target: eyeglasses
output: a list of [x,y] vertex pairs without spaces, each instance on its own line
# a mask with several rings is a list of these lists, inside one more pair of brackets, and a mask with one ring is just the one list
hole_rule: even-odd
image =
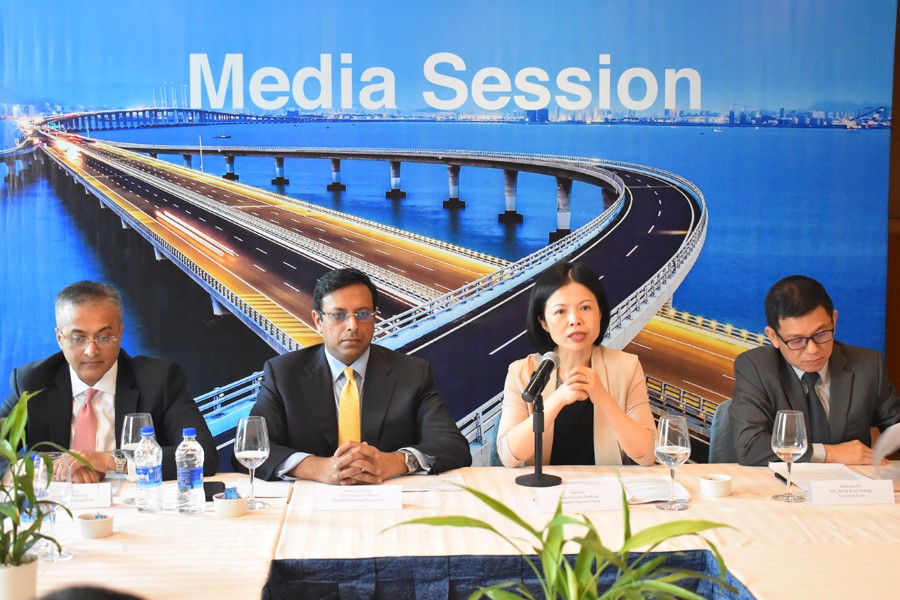
[[74,335],[67,336],[61,335],[61,339],[65,341],[70,346],[76,348],[82,348],[86,347],[92,342],[101,348],[108,348],[113,346],[119,341],[119,337],[115,336],[100,336],[93,338],[81,335],[73,334]]
[[348,317],[353,316],[356,320],[361,322],[370,320],[374,318],[375,312],[371,311],[345,312],[337,312],[327,313],[319,311],[320,316],[334,323],[343,323]]
[[811,339],[813,341],[818,345],[830,342],[834,336],[834,329],[820,331],[809,337],[796,337],[786,341],[776,330],[776,335],[784,342],[787,347],[793,350],[798,350],[805,349]]

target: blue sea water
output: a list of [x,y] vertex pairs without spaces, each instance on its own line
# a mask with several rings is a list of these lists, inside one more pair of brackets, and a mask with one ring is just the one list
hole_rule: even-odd
[[[889,131],[727,128],[719,132],[707,127],[434,123],[346,122],[340,123],[210,126],[91,133],[98,137],[123,141],[215,145],[357,146],[499,150],[595,157],[647,165],[679,174],[696,184],[706,197],[710,216],[709,233],[698,262],[674,296],[675,307],[759,332],[765,325],[761,302],[768,287],[782,276],[803,272],[824,282],[839,309],[838,336],[846,342],[884,350]],[[463,211],[449,211],[440,207],[448,192],[445,166],[402,164],[401,186],[409,195],[399,202],[384,199],[390,182],[387,162],[342,161],[342,179],[349,189],[340,195],[324,190],[331,178],[329,161],[287,159],[284,173],[292,182],[283,188],[272,186],[274,160],[237,157],[236,168],[240,181],[515,261],[545,245],[556,222],[556,187],[553,178],[525,173],[519,175],[518,206],[526,221],[518,226],[498,225],[496,215],[504,210],[503,173],[492,169],[462,169],[459,196],[468,203]],[[0,373],[23,361],[21,339],[34,334],[20,327],[7,327],[29,313],[52,312],[52,295],[77,272],[79,276],[101,276],[107,258],[93,254],[81,239],[92,234],[85,224],[73,227],[64,205],[46,181],[36,181],[24,190],[3,185],[0,201],[0,283],[5,291],[0,309]],[[585,224],[602,209],[597,189],[576,182],[572,197],[572,228]],[[224,159],[205,153],[203,163],[206,172],[225,173]],[[181,156],[159,156],[180,164]],[[132,344],[142,346],[147,340],[133,339]]]

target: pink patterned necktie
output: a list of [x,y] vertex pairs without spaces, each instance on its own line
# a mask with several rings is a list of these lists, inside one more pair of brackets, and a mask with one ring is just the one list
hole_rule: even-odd
[[75,433],[73,443],[71,446],[71,450],[96,451],[97,417],[92,402],[99,390],[88,388],[85,392],[85,401],[82,406],[77,415],[75,425]]

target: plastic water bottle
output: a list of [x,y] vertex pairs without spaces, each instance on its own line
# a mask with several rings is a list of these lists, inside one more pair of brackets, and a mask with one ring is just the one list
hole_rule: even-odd
[[183,440],[176,450],[175,458],[176,462],[178,490],[176,503],[178,512],[182,514],[197,514],[204,512],[205,502],[205,496],[203,486],[204,449],[196,440],[196,433],[195,428],[183,428]]
[[150,426],[141,427],[141,440],[134,452],[134,460],[136,475],[136,484],[137,488],[136,503],[139,512],[154,513],[162,510],[162,451],[154,436],[154,428]]

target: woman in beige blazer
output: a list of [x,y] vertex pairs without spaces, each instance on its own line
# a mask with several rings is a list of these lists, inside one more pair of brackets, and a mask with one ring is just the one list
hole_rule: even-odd
[[544,391],[545,432],[543,436],[543,464],[622,464],[625,456],[638,464],[647,466],[654,463],[653,449],[655,429],[642,369],[635,355],[603,347],[601,343],[609,324],[609,307],[605,291],[597,275],[585,264],[560,262],[538,277],[530,296],[527,326],[528,337],[538,353],[512,363],[507,375],[497,440],[498,453],[502,463],[510,467],[533,463],[535,449],[532,416],[533,405],[522,400],[522,393],[543,354],[552,350],[559,355],[559,367],[552,372]]

